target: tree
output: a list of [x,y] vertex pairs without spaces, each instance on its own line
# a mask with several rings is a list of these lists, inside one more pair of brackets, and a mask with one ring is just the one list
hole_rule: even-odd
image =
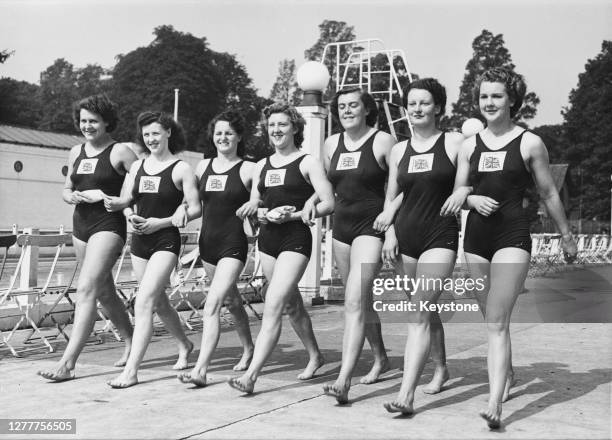
[[76,88],[77,76],[73,65],[61,57],[57,60],[41,74],[39,94],[39,99],[42,116],[40,121],[39,128],[46,130],[70,133],[74,133],[74,127],[72,121],[72,105],[75,100],[79,98]]
[[[452,105],[452,115],[448,118],[443,118],[442,123],[445,127],[460,128],[462,123],[469,118],[477,118],[482,119],[477,107],[478,103],[474,103],[472,99],[472,90],[478,76],[486,70],[493,67],[504,67],[514,71],[516,66],[512,63],[511,54],[505,46],[502,34],[494,35],[489,31],[485,29],[472,42],[473,53],[472,57],[468,62],[457,102]],[[536,108],[540,101],[535,92],[528,92],[525,97],[523,105],[515,117],[514,121],[526,126],[526,120],[532,119],[536,113]]]
[[570,164],[580,170],[582,209],[583,218],[596,218],[602,220],[610,218],[610,173],[612,169],[612,107],[612,41],[604,40],[601,51],[594,59],[588,60],[584,72],[579,75],[578,85],[569,94],[569,106],[563,110],[565,135],[567,142],[565,157]]
[[42,115],[41,114],[38,98],[38,92],[39,86],[24,81],[20,81],[10,78],[2,78],[0,81],[0,122],[7,124],[19,125],[34,128],[38,126]]
[[96,64],[89,64],[84,68],[76,70],[76,87],[78,92],[79,98],[81,98],[95,94],[105,93],[107,94],[112,92],[112,78],[109,74],[108,70]]
[[179,112],[178,118],[186,131],[189,149],[203,151],[207,145],[206,134],[207,123],[216,114],[228,107],[234,107],[245,113],[246,120],[256,119],[260,104],[251,80],[243,66],[235,60],[235,56],[225,53],[220,53],[210,50],[206,38],[199,38],[187,33],[180,32],[167,24],[154,29],[155,38],[148,46],[138,48],[124,55],[117,56],[118,61],[113,71],[113,96],[119,105],[121,120],[117,130],[117,137],[123,139],[134,138],[134,119],[139,112],[150,109],[172,112],[174,107],[174,88],[180,89]]
[[[256,136],[261,115],[262,109],[271,102],[270,101],[257,95],[252,80],[249,76],[244,66],[236,60],[235,56],[227,53],[215,53],[214,54],[216,66],[222,74],[223,84],[222,92],[224,97],[224,105],[219,111],[227,108],[231,108],[240,112],[247,122],[246,139],[246,155],[251,158],[258,159],[267,155],[267,141],[263,145]],[[207,145],[207,149],[210,151],[215,147],[212,145]]]
[[[334,76],[336,72],[336,53],[333,51],[328,52],[326,59],[322,59],[323,52],[326,45],[330,43],[345,42],[352,41],[356,39],[353,26],[348,26],[346,22],[330,20],[324,20],[319,26],[320,33],[319,38],[315,44],[304,52],[305,59],[308,60],[320,61],[324,63],[328,69],[331,77],[330,83],[324,95],[325,99],[331,99],[336,90],[335,80]],[[353,50],[349,45],[340,47],[340,62],[346,62]]]
[[100,93],[109,93],[112,88],[112,79],[103,79],[107,72],[104,68],[96,64],[90,64],[83,68],[76,68],[70,63],[61,57],[57,60],[41,74],[41,83],[37,99],[40,104],[41,116],[38,128],[55,131],[70,133],[74,132],[72,117],[72,107],[73,103],[84,97]]
[[284,59],[279,64],[279,69],[277,78],[270,93],[269,99],[273,101],[277,101],[293,105],[297,105],[300,101],[300,90],[299,90],[296,78],[296,69],[295,60]]

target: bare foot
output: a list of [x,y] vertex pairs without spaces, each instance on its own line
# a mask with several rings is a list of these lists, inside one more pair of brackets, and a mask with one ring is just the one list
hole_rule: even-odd
[[179,349],[178,359],[172,368],[174,370],[183,370],[188,368],[188,360],[189,354],[194,350],[194,344],[190,341],[188,339],[186,344],[180,344]]
[[37,375],[54,382],[61,382],[75,379],[74,370],[69,368],[64,365],[60,365],[53,371],[45,371],[41,370],[37,372]]
[[335,384],[327,384],[323,385],[323,390],[326,395],[330,396],[335,397],[338,403],[342,405],[349,403],[348,397],[348,393],[351,386],[342,386]]
[[207,385],[206,374],[202,374],[194,369],[189,373],[178,373],[177,377],[179,381],[185,384],[192,384],[198,387],[204,387]]
[[129,355],[131,348],[131,344],[126,343],[124,351],[120,359],[117,360],[113,365],[116,367],[123,367],[126,365]]
[[228,385],[233,388],[244,393],[248,394],[252,394],[254,389],[254,381],[253,381],[245,375],[241,376],[243,377],[237,378],[232,378],[228,380]]
[[137,374],[131,375],[124,371],[116,378],[112,380],[107,381],[108,385],[113,388],[120,389],[127,388],[132,386],[138,384],[138,379],[136,375]]
[[246,371],[248,368],[252,359],[254,350],[254,346],[249,349],[245,349],[239,362],[233,367],[233,371]]
[[514,372],[512,371],[511,370],[507,377],[502,397],[502,403],[507,401],[510,397],[510,389],[517,384],[518,380],[514,378]]
[[391,402],[385,402],[383,405],[386,410],[390,413],[395,413],[400,412],[404,415],[410,415],[414,414],[413,404],[404,403],[397,401],[393,401]]
[[369,373],[360,379],[360,384],[371,384],[375,383],[379,380],[379,376],[390,370],[390,364],[388,358],[384,357],[386,358],[381,362],[375,361]]
[[491,403],[486,411],[480,411],[479,414],[481,417],[487,421],[487,424],[490,429],[499,429],[501,426],[501,405],[491,405]]
[[436,368],[432,379],[429,384],[428,384],[422,388],[422,391],[427,394],[436,394],[440,392],[445,382],[449,380],[450,376],[448,370],[446,366],[440,368]]
[[308,380],[313,378],[316,372],[320,367],[324,365],[325,361],[323,355],[319,352],[316,357],[309,360],[309,362],[303,372],[296,377],[300,380]]

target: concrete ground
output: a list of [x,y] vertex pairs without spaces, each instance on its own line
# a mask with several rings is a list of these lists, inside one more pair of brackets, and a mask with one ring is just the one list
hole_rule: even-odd
[[[502,431],[490,432],[477,412],[486,406],[488,387],[486,364],[486,329],[482,322],[467,323],[457,313],[445,326],[448,363],[451,379],[441,393],[429,396],[417,389],[415,416],[408,418],[387,413],[381,404],[394,397],[400,387],[405,325],[397,322],[383,322],[383,334],[393,369],[378,384],[360,385],[358,379],[368,371],[372,353],[365,349],[354,378],[349,405],[341,406],[322,392],[322,385],[335,379],[340,366],[343,313],[340,303],[309,307],[316,336],[327,362],[312,381],[297,381],[296,376],[307,363],[306,352],[285,319],[280,342],[266,365],[252,396],[243,396],[224,383],[235,374],[231,368],[242,353],[237,336],[229,324],[224,327],[210,372],[208,387],[196,388],[181,384],[171,369],[176,353],[173,339],[161,328],[156,332],[139,375],[141,384],[125,390],[110,389],[105,382],[119,374],[120,369],[111,366],[121,353],[123,344],[104,334],[104,343],[87,345],[77,365],[76,380],[63,383],[48,383],[36,375],[37,370],[51,368],[60,356],[64,344],[59,344],[57,353],[33,352],[21,358],[13,358],[4,348],[0,348],[0,419],[47,418],[76,418],[76,435],[37,435],[33,438],[144,439],[222,438],[285,439],[394,439],[398,438],[467,439],[492,438],[525,439],[607,439],[611,437],[612,331],[610,322],[612,306],[612,270],[608,267],[564,273],[550,277],[528,280],[526,293],[520,295],[511,329],[514,367],[519,382],[504,407]],[[191,331],[187,334],[198,347],[201,331]],[[430,381],[432,370],[428,363],[420,384]],[[257,335],[261,323],[252,317],[252,333]],[[23,435],[0,435],[1,438],[29,438]],[[555,310],[557,315],[545,316],[544,310]],[[189,357],[192,365],[197,357],[197,350]]]

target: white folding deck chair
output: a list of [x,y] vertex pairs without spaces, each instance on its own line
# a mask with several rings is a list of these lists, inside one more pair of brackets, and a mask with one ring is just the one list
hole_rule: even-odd
[[[193,291],[200,285],[204,283],[204,275],[200,276],[197,274],[195,269],[199,259],[199,253],[198,242],[200,230],[193,232],[185,232],[181,233],[181,238],[182,246],[181,253],[177,262],[177,266],[171,275],[171,283],[168,297],[172,306],[177,310],[180,319],[190,331],[194,329],[193,325],[189,322],[193,317],[198,317],[201,321],[202,316],[196,305],[191,300],[189,294]],[[178,310],[184,303],[190,310],[190,314],[186,319]],[[188,252],[187,251],[187,246],[196,246]]]
[[[41,331],[39,327],[43,320],[36,321],[31,312],[36,308],[42,306],[43,296],[52,290],[59,291],[59,296],[45,315],[51,316],[57,306],[62,299],[69,299],[70,285],[50,287],[59,258],[66,243],[70,241],[71,235],[62,233],[51,235],[27,234],[18,235],[16,241],[21,250],[20,257],[15,268],[14,274],[7,288],[0,290],[0,305],[12,302],[16,307],[19,318],[11,331],[7,335],[2,337],[2,343],[6,345],[14,356],[19,357],[21,352],[33,350],[40,347],[21,348],[19,352],[11,341],[19,327],[25,322],[33,330],[31,334],[27,336],[25,342],[30,342],[35,339],[40,339],[50,352],[55,351],[48,339]],[[24,289],[15,287],[23,266],[30,264],[29,258],[34,247],[55,249],[54,257],[46,281],[42,287],[35,286]],[[54,320],[59,331],[54,337],[60,334],[66,336],[58,322]],[[32,338],[33,334],[37,334],[38,338]],[[68,301],[72,306],[72,300]]]

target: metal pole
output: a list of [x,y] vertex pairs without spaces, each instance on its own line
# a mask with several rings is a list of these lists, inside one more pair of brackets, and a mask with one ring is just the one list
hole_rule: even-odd
[[174,90],[174,120],[178,122],[178,106],[179,94],[179,90],[180,89],[176,88]]

